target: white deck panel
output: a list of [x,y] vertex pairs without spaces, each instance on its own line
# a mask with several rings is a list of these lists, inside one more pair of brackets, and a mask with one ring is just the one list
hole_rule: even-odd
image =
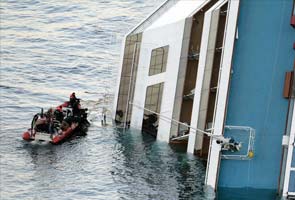
[[47,133],[39,132],[38,131],[35,135],[35,140],[48,141],[52,141],[51,135]]
[[208,0],[181,0],[178,2],[169,9],[161,16],[147,28],[147,30],[152,29],[174,23],[184,19],[188,17],[199,8],[203,6]]
[[[213,124],[214,131],[214,135],[222,135],[224,130],[224,125],[226,113],[227,105],[227,101],[229,86],[230,76],[232,61],[232,57],[233,53],[237,21],[240,1],[238,0],[230,0],[229,3],[228,13],[224,41],[224,47],[222,57],[220,72],[219,77],[219,81],[217,93],[217,98],[215,116]],[[211,147],[209,151],[208,158],[207,169],[206,173],[205,184],[215,190],[217,185],[218,173],[220,161],[220,145],[217,144],[215,139],[211,139]]]

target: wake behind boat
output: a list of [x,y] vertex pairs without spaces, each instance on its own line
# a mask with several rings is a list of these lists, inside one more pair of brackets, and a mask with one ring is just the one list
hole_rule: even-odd
[[34,141],[32,140],[41,141],[47,141],[53,144],[58,144],[65,141],[72,136],[81,136],[86,135],[88,128],[90,124],[87,119],[87,108],[81,108],[80,99],[76,98],[75,93],[71,93],[70,100],[55,108],[50,108],[47,112],[43,113],[43,109],[33,117],[31,124],[31,128],[24,132],[22,136],[24,140],[29,141]]

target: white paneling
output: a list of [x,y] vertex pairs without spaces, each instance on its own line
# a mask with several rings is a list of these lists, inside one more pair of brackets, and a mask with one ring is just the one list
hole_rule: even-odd
[[[143,32],[140,56],[139,57],[138,73],[137,78],[135,89],[134,100],[134,104],[138,105],[140,108],[133,106],[133,110],[131,124],[132,127],[142,129],[143,109],[145,103],[146,89],[149,85],[158,84],[156,83],[164,82],[164,86],[161,109],[160,113],[169,118],[172,118],[173,109],[174,103],[179,66],[184,31],[185,19],[181,20],[176,23],[170,24],[153,29],[147,30]],[[169,49],[167,63],[166,72],[156,75],[152,76],[148,76],[148,74],[152,50],[159,47],[165,46],[169,44]],[[160,119],[159,123],[157,140],[164,141],[168,142],[170,138],[170,121]]]
[[153,29],[155,28],[164,26],[168,24],[171,24],[184,19],[190,15],[196,10],[200,7],[202,7],[205,2],[209,0],[180,0],[173,6],[169,9],[161,16],[146,29]]
[[295,138],[295,106],[293,103],[293,111],[291,125],[289,140],[288,149],[287,158],[285,174],[284,180],[283,191],[283,196],[286,197],[287,195],[290,179],[290,173],[292,169],[291,162],[292,164],[292,157],[294,157],[293,153]]
[[155,21],[156,17],[158,17],[164,13],[169,7],[173,5],[173,2],[169,1],[171,0],[166,0],[158,7],[148,16],[138,24],[125,35],[123,41],[122,40],[122,45],[120,59],[120,64],[118,68],[116,85],[115,90],[114,96],[113,109],[112,118],[115,119],[116,112],[117,108],[117,104],[119,91],[121,75],[123,63],[124,53],[126,38],[131,34],[141,33],[140,32],[139,30],[143,31],[145,28]]
[[117,76],[116,87],[114,93],[115,91],[114,98],[113,107],[112,118],[115,119],[116,115],[117,106],[118,100],[119,91],[120,87],[120,83],[122,70],[124,54],[126,38],[127,38],[127,34],[124,38],[124,40],[122,42],[121,52],[120,59],[120,64],[117,72]]
[[160,16],[171,6],[175,3],[170,1],[171,0],[166,0],[158,7],[148,16],[144,19],[132,29],[131,29],[127,35],[132,34],[140,33],[144,31],[146,27],[148,27],[150,25]]
[[[208,56],[212,50],[215,46],[215,42],[216,36],[216,23],[218,24],[218,20],[212,24],[211,22],[212,16],[212,12],[219,6],[224,2],[224,0],[220,0],[205,13],[202,35],[200,53],[199,63],[197,75],[195,93],[194,98],[192,115],[191,122],[191,126],[197,128],[201,127],[198,127],[199,121],[204,121],[207,117],[203,115],[207,112],[201,112],[202,108],[206,110],[205,106],[207,105],[208,98],[208,94],[205,99],[205,93],[209,92],[208,88],[210,87],[210,83],[211,77],[210,71],[212,70],[213,59],[212,55]],[[187,153],[194,153],[197,141],[199,148],[202,144],[202,140],[203,136],[199,135],[197,137],[195,130],[191,129],[190,130]]]
[[[214,135],[223,135],[225,117],[227,105],[227,100],[229,85],[231,68],[233,51],[234,49],[234,45],[236,30],[237,21],[240,1],[238,0],[229,0],[229,6],[226,26],[224,42],[224,47],[222,57],[220,72],[219,77],[219,81],[217,93],[217,99],[216,106],[215,117],[213,125],[214,131]],[[220,145],[217,145],[215,139],[211,139],[211,147],[209,151],[207,169],[205,181],[206,185],[214,189],[215,189],[218,177],[219,164],[220,158]]]
[[[179,65],[178,77],[176,86],[177,86],[176,90],[174,107],[173,110],[173,119],[179,121],[180,119],[181,110],[183,101],[183,94],[185,82],[187,67],[188,60],[188,56],[190,41],[191,30],[193,21],[193,18],[187,18],[185,23],[184,34],[182,44],[181,57]],[[170,134],[172,138],[172,136],[177,136],[178,134],[178,127],[179,127],[177,123],[173,123],[172,122]]]

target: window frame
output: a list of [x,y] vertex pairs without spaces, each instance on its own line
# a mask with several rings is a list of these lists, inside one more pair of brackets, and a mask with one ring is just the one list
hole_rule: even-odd
[[169,51],[169,45],[164,46],[160,47],[159,47],[152,50],[151,55],[149,68],[149,72],[148,75],[151,76],[156,75],[161,73],[166,72],[167,63]]

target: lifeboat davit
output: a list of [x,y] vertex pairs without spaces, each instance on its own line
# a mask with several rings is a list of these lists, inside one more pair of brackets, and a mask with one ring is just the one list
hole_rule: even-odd
[[59,106],[58,107],[49,109],[48,111],[44,113],[43,109],[33,117],[32,121],[31,126],[28,130],[23,133],[22,138],[27,141],[47,141],[53,144],[58,144],[63,142],[72,136],[79,136],[86,135],[86,133],[90,124],[87,119],[87,108],[81,108],[80,99],[75,98],[74,100],[71,98],[69,102],[66,102]]

